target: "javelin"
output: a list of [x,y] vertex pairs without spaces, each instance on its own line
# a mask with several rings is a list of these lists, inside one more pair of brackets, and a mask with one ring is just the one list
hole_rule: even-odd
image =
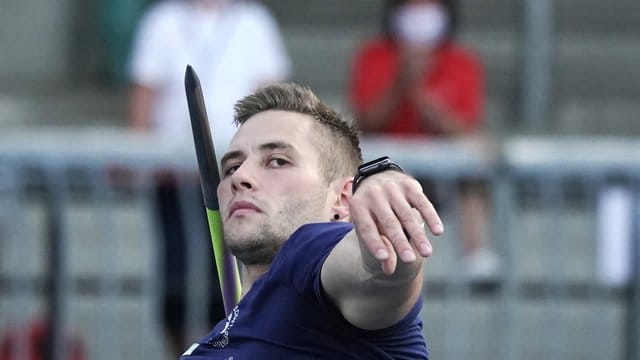
[[185,76],[185,87],[197,159],[203,196],[210,232],[225,312],[228,315],[239,301],[241,294],[240,277],[236,260],[226,247],[223,240],[222,223],[219,210],[219,203],[216,190],[220,180],[219,172],[201,87],[200,82],[197,75],[191,66],[187,65]]

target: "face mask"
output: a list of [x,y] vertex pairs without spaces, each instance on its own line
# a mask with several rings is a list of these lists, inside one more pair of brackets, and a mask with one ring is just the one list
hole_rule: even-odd
[[448,24],[448,20],[445,11],[441,5],[436,3],[429,3],[427,4],[408,4],[400,6],[395,12],[392,18],[392,30],[397,37],[402,41],[414,46],[434,47],[439,44],[445,35]]

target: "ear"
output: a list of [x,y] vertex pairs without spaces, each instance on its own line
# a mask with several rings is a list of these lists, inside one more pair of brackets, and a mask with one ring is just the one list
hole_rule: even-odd
[[338,215],[337,219],[332,218],[331,220],[336,221],[350,221],[349,203],[352,195],[352,191],[353,177],[345,178],[336,181],[334,185],[334,190],[335,197],[331,206],[331,209],[333,216]]

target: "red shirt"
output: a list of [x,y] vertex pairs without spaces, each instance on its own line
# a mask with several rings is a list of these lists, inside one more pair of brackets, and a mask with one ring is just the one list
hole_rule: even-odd
[[[476,128],[480,123],[484,109],[484,79],[482,66],[477,58],[468,50],[449,42],[435,50],[431,62],[422,82],[422,88],[437,98],[471,128]],[[400,58],[400,50],[390,39],[378,38],[367,43],[356,53],[351,80],[350,99],[354,110],[361,111],[370,106],[389,89],[395,79]],[[390,134],[407,135],[425,134],[430,135],[440,135],[436,129],[426,127],[419,119],[417,109],[407,99],[403,99],[393,113],[391,122],[379,132]]]

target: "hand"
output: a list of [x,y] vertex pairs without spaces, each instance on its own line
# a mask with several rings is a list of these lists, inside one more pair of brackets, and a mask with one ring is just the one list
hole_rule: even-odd
[[400,53],[398,76],[398,81],[404,89],[410,90],[417,87],[422,83],[424,76],[427,72],[431,62],[431,57],[429,53],[423,49],[409,46],[402,46]]
[[468,134],[474,130],[471,127],[467,126],[467,122],[454,112],[449,107],[441,97],[434,93],[424,91],[420,89],[415,89],[412,93],[410,97],[420,116],[420,121],[428,128],[435,129],[443,135],[450,136],[454,136]]
[[349,204],[350,212],[360,243],[364,255],[367,251],[371,256],[367,260],[379,262],[385,274],[392,274],[396,271],[398,258],[404,263],[413,263],[419,257],[429,257],[432,252],[432,246],[425,232],[425,223],[432,234],[439,235],[443,233],[443,227],[442,222],[432,204],[424,194],[421,185],[413,178],[397,171],[390,170],[373,175],[363,180],[360,184],[357,192],[353,194]]

